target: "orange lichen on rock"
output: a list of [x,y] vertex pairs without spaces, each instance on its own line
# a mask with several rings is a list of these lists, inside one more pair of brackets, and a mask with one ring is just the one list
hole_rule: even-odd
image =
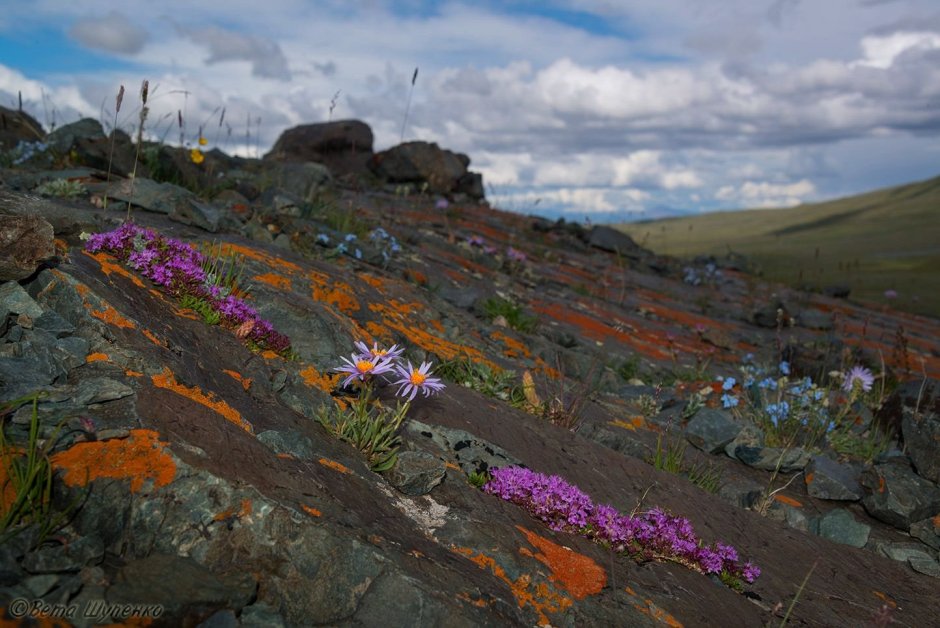
[[126,370],[125,371],[125,375],[131,377],[142,377],[143,373],[128,369]]
[[509,358],[519,357],[530,358],[531,354],[527,347],[520,341],[499,330],[495,330],[489,335],[494,339],[502,342],[507,348],[503,353]]
[[99,264],[101,270],[104,274],[109,276],[113,273],[124,277],[133,282],[135,286],[144,289],[145,285],[142,280],[128,270],[123,266],[115,262],[115,257],[103,252],[91,253],[87,251],[83,251],[84,254],[96,260]]
[[8,447],[0,452],[0,505],[3,513],[8,513],[17,497],[15,487],[7,475],[7,469],[14,459],[20,457],[24,453],[21,449],[14,447]]
[[386,284],[386,280],[376,276],[366,273],[362,273],[358,275],[361,280],[376,289],[380,291],[384,289]]
[[146,329],[141,329],[142,334],[149,340],[154,344],[158,346],[165,347],[166,343],[157,338],[153,333]]
[[86,363],[90,363],[102,361],[109,361],[109,357],[106,353],[95,352],[87,355],[85,359]]
[[301,273],[302,271],[301,267],[291,262],[279,258],[269,254],[249,247],[231,243],[222,243],[220,246],[220,253],[225,256],[243,256],[261,262],[274,269],[285,269],[290,272]]
[[339,379],[339,375],[335,375],[331,376],[326,374],[321,374],[314,366],[310,365],[300,371],[299,373],[307,387],[314,387],[328,393],[334,389]]
[[131,431],[127,438],[79,443],[50,457],[53,466],[64,471],[62,478],[67,486],[84,486],[89,482],[99,478],[129,479],[131,492],[138,492],[147,480],[152,480],[155,489],[169,484],[175,478],[176,466],[171,456],[165,449],[167,443],[159,441],[159,434],[154,430],[138,429]]
[[231,370],[227,369],[223,369],[223,372],[231,377],[240,383],[245,391],[247,392],[251,386],[252,380],[251,378],[246,378],[236,371]]
[[774,495],[774,499],[777,501],[790,506],[798,508],[802,508],[803,504],[795,499],[779,493]]
[[337,287],[333,288],[316,285],[313,287],[312,296],[314,300],[326,303],[337,308],[346,314],[354,314],[360,310],[360,305],[357,299],[353,296],[351,288],[343,284],[337,284]]
[[320,458],[318,461],[321,465],[339,472],[345,474],[350,474],[353,472],[351,470],[342,464],[336,461],[325,458]]
[[287,290],[291,290],[292,286],[291,279],[278,273],[272,272],[256,275],[252,278],[255,280],[269,285],[278,289]]
[[553,542],[521,526],[516,526],[526,537],[528,542],[538,549],[540,553],[534,554],[535,558],[547,566],[552,572],[551,580],[557,582],[577,600],[599,593],[605,587],[607,580],[606,571],[598,565],[590,558]]
[[650,429],[651,427],[642,415],[634,415],[625,420],[617,419],[609,422],[609,424],[618,427],[631,431],[635,431],[638,429]]
[[322,512],[315,508],[305,505],[301,505],[302,509],[308,514],[314,517],[322,517]]
[[470,548],[452,546],[451,551],[466,557],[482,569],[488,569],[499,579],[507,584],[515,597],[520,608],[530,605],[538,616],[540,626],[547,626],[552,625],[545,613],[557,613],[565,610],[571,606],[573,602],[570,598],[555,592],[545,583],[533,584],[531,575],[523,574],[515,580],[511,580],[502,567],[498,565],[493,558]]
[[116,310],[107,304],[103,304],[103,310],[91,310],[90,314],[94,317],[104,322],[120,328],[134,329],[136,326],[133,322],[123,316]]
[[206,394],[197,387],[188,387],[177,382],[173,373],[169,368],[165,367],[160,375],[151,376],[152,383],[157,387],[169,390],[198,403],[216,412],[249,433],[253,433],[253,429],[250,423],[243,419],[238,411],[232,408],[224,400],[216,400],[211,392]]

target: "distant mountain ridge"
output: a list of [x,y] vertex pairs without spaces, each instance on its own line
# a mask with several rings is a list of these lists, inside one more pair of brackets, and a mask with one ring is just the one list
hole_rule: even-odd
[[790,284],[818,289],[838,284],[850,287],[852,298],[890,303],[900,309],[940,318],[940,181],[939,177],[823,202],[782,209],[756,209],[717,212],[690,217],[680,217],[616,225],[643,245],[659,253],[678,256],[723,255],[731,251],[746,255],[761,266],[766,277]]

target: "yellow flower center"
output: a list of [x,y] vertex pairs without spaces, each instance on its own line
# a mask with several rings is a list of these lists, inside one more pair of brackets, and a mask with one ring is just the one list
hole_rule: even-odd
[[372,351],[373,355],[377,357],[386,355],[388,352],[387,350],[379,349],[375,350]]
[[374,367],[373,362],[365,360],[359,360],[356,364],[357,369],[362,373],[366,373],[371,371]]
[[419,386],[424,383],[427,378],[426,375],[418,371],[413,371],[410,376],[410,382],[414,385]]

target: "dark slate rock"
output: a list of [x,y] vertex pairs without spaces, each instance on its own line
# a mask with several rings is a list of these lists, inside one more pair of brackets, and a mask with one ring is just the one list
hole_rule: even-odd
[[33,321],[33,325],[36,329],[40,329],[48,332],[52,334],[57,338],[63,338],[75,332],[75,326],[68,322],[56,312],[52,310],[47,310]]
[[62,365],[66,370],[70,370],[84,364],[90,348],[90,344],[86,339],[76,336],[67,336],[56,341],[55,346],[53,350],[56,362]]
[[0,320],[6,319],[9,315],[17,315],[24,314],[32,319],[37,320],[43,315],[43,308],[28,294],[26,290],[15,281],[6,281],[6,283],[0,284]]
[[768,510],[767,514],[768,518],[782,521],[792,528],[804,531],[810,531],[810,520],[802,510],[798,507],[774,500]]
[[940,562],[931,558],[925,558],[912,557],[907,560],[908,562],[913,569],[918,572],[936,578],[940,578]]
[[901,461],[882,464],[877,464],[866,470],[862,475],[861,482],[867,493],[862,502],[869,514],[875,518],[903,530],[908,531],[912,523],[940,513],[940,488],[919,476]]
[[813,519],[810,526],[810,531],[817,535],[831,540],[838,543],[858,548],[864,547],[868,541],[871,527],[856,520],[852,514],[842,508],[837,508],[818,518]]
[[48,270],[44,270],[38,274],[36,278],[27,287],[29,294],[41,305],[45,308],[54,311],[70,324],[78,327],[83,319],[87,317],[86,310],[83,304],[83,299],[75,288],[72,278],[61,279]]
[[111,186],[108,193],[109,198],[130,203],[136,208],[141,208],[145,210],[169,215],[174,213],[177,209],[185,206],[195,197],[189,190],[169,183],[160,183],[144,178],[125,180]]
[[696,447],[710,454],[714,454],[723,450],[728,443],[735,439],[741,431],[743,426],[727,413],[721,410],[710,408],[701,408],[692,418],[686,426],[685,435],[688,441]]
[[265,164],[264,173],[265,179],[270,185],[270,189],[285,193],[303,203],[312,203],[316,201],[319,193],[332,183],[332,177],[329,169],[321,163],[307,162],[273,162]]
[[207,619],[199,624],[196,628],[238,628],[239,622],[235,614],[232,610],[226,609],[215,612]]
[[12,150],[22,141],[29,142],[37,140],[45,135],[40,123],[22,109],[9,109],[0,105],[0,144],[0,151],[6,152]]
[[843,299],[848,298],[851,292],[851,287],[845,284],[831,284],[822,288],[822,294],[835,298],[841,298]]
[[358,120],[342,120],[323,123],[301,125],[285,130],[277,140],[269,153],[265,155],[265,160],[304,162],[315,162],[323,164],[335,175],[340,176],[366,174],[367,164],[373,153],[373,133],[367,124]]
[[649,251],[640,246],[627,234],[615,228],[606,226],[595,226],[587,235],[587,244],[605,251],[616,253],[630,259],[640,260],[649,255]]
[[455,286],[448,284],[444,284],[439,291],[439,295],[446,301],[456,307],[462,309],[471,309],[478,300],[484,297],[483,292],[475,288],[462,286]]
[[257,439],[262,442],[270,448],[276,453],[285,453],[302,460],[311,460],[314,456],[313,444],[310,438],[296,430],[267,430],[257,434]]
[[370,169],[378,176],[391,183],[402,183],[427,184],[429,191],[442,194],[450,193],[456,190],[460,181],[467,172],[467,164],[455,153],[441,148],[435,143],[420,141],[412,141],[403,143],[375,154],[369,163]]
[[736,460],[735,451],[739,446],[755,448],[763,448],[765,435],[759,427],[751,423],[745,423],[736,437],[724,448],[726,455]]
[[632,431],[623,428],[611,427],[599,422],[587,420],[577,430],[578,434],[603,446],[632,457],[646,459],[649,455],[649,447],[638,439]]
[[430,440],[439,447],[454,457],[464,473],[482,473],[493,467],[521,466],[521,462],[503,449],[470,433],[463,430],[426,424],[411,418],[406,425],[407,431],[415,436],[421,436]]
[[863,492],[858,479],[858,471],[847,464],[840,464],[825,456],[814,456],[806,467],[804,477],[808,492],[811,496],[822,499],[831,500],[857,501],[862,498]]
[[750,509],[756,506],[762,498],[764,493],[764,486],[751,480],[743,479],[732,479],[723,483],[718,492],[718,496],[725,501],[743,509]]
[[169,219],[187,225],[194,226],[212,233],[218,232],[222,217],[221,211],[213,205],[193,199],[187,201],[181,202],[169,213]]
[[940,382],[929,380],[924,384],[922,394],[919,390],[919,404],[915,401],[915,408],[903,413],[901,425],[903,438],[907,451],[919,475],[935,483],[940,483],[940,412],[935,412],[940,402]]
[[759,447],[739,446],[735,448],[733,457],[754,468],[771,471],[777,470],[779,464],[779,472],[786,473],[801,470],[806,466],[810,458],[810,454],[802,448],[793,448],[785,449],[773,447]]
[[446,472],[446,466],[442,460],[426,452],[416,451],[412,452],[399,452],[396,464],[385,476],[389,483],[404,494],[411,496],[420,496],[428,493],[443,480]]
[[84,379],[75,386],[71,398],[76,405],[83,406],[117,400],[134,394],[134,389],[122,382],[105,377],[93,377],[95,378]]
[[104,556],[105,547],[101,538],[94,534],[89,534],[66,544],[45,545],[26,554],[23,559],[22,566],[27,572],[34,574],[66,572],[76,572],[86,566],[99,564]]
[[910,528],[910,534],[932,548],[936,549],[940,549],[940,515],[929,518],[913,523]]
[[831,330],[834,326],[833,319],[830,314],[816,310],[804,310],[797,315],[797,320],[799,325],[808,329],[825,330]]
[[262,602],[256,602],[244,608],[243,607],[240,619],[240,626],[243,628],[285,628],[286,625],[282,617],[270,606]]
[[17,215],[0,214],[0,282],[22,280],[35,273],[41,263],[55,257],[53,226],[42,217],[37,215],[17,216]]
[[255,596],[256,584],[252,576],[245,572],[229,575],[215,574],[189,557],[154,554],[145,558],[131,561],[121,568],[107,592],[107,600],[112,603],[137,604],[161,604],[165,608],[161,621],[178,621],[177,625],[206,619],[217,611],[227,609],[241,609]]

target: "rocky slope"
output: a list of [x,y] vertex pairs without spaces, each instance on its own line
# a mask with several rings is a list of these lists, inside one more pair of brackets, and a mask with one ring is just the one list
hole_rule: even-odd
[[[94,624],[245,626],[370,625],[613,625],[760,626],[782,622],[814,626],[931,625],[940,611],[939,376],[939,321],[767,285],[748,275],[743,260],[713,260],[689,265],[653,255],[613,229],[556,223],[499,211],[477,202],[483,188],[461,157],[432,145],[410,146],[378,161],[345,154],[336,129],[325,130],[343,177],[290,152],[296,137],[265,161],[232,159],[215,150],[194,161],[191,151],[154,145],[133,182],[134,150],[125,138],[117,142],[118,165],[109,182],[100,158],[108,140],[88,121],[10,154],[0,189],[3,258],[0,292],[0,402],[44,391],[36,404],[20,402],[4,410],[4,474],[30,450],[30,427],[54,472],[51,517],[68,516],[43,539],[27,519],[0,546],[0,597],[6,620]],[[722,400],[723,387],[749,352],[759,364],[787,361],[795,379],[864,363],[891,382],[878,417],[855,405],[851,416],[859,435],[885,424],[900,438],[868,462],[824,447],[774,449]],[[470,476],[513,464],[565,479],[599,502],[634,515],[658,507],[689,520],[703,543],[727,542],[763,572],[739,591],[677,562],[626,557],[571,531],[554,531],[521,507],[474,487]],[[248,303],[291,342],[289,353],[249,345],[252,331],[207,321],[108,251],[91,252],[81,235],[118,229],[129,215],[134,224],[239,260]],[[445,376],[446,390],[414,401],[401,428],[402,446],[396,468],[377,475],[357,449],[331,435],[315,418],[354,399],[334,370],[357,342],[402,345],[413,362],[432,361]],[[656,444],[688,442],[681,474],[655,469]],[[718,478],[707,491],[687,477],[692,467]],[[7,481],[1,494],[6,513],[17,497]],[[385,386],[377,394],[390,406],[396,387]]]

